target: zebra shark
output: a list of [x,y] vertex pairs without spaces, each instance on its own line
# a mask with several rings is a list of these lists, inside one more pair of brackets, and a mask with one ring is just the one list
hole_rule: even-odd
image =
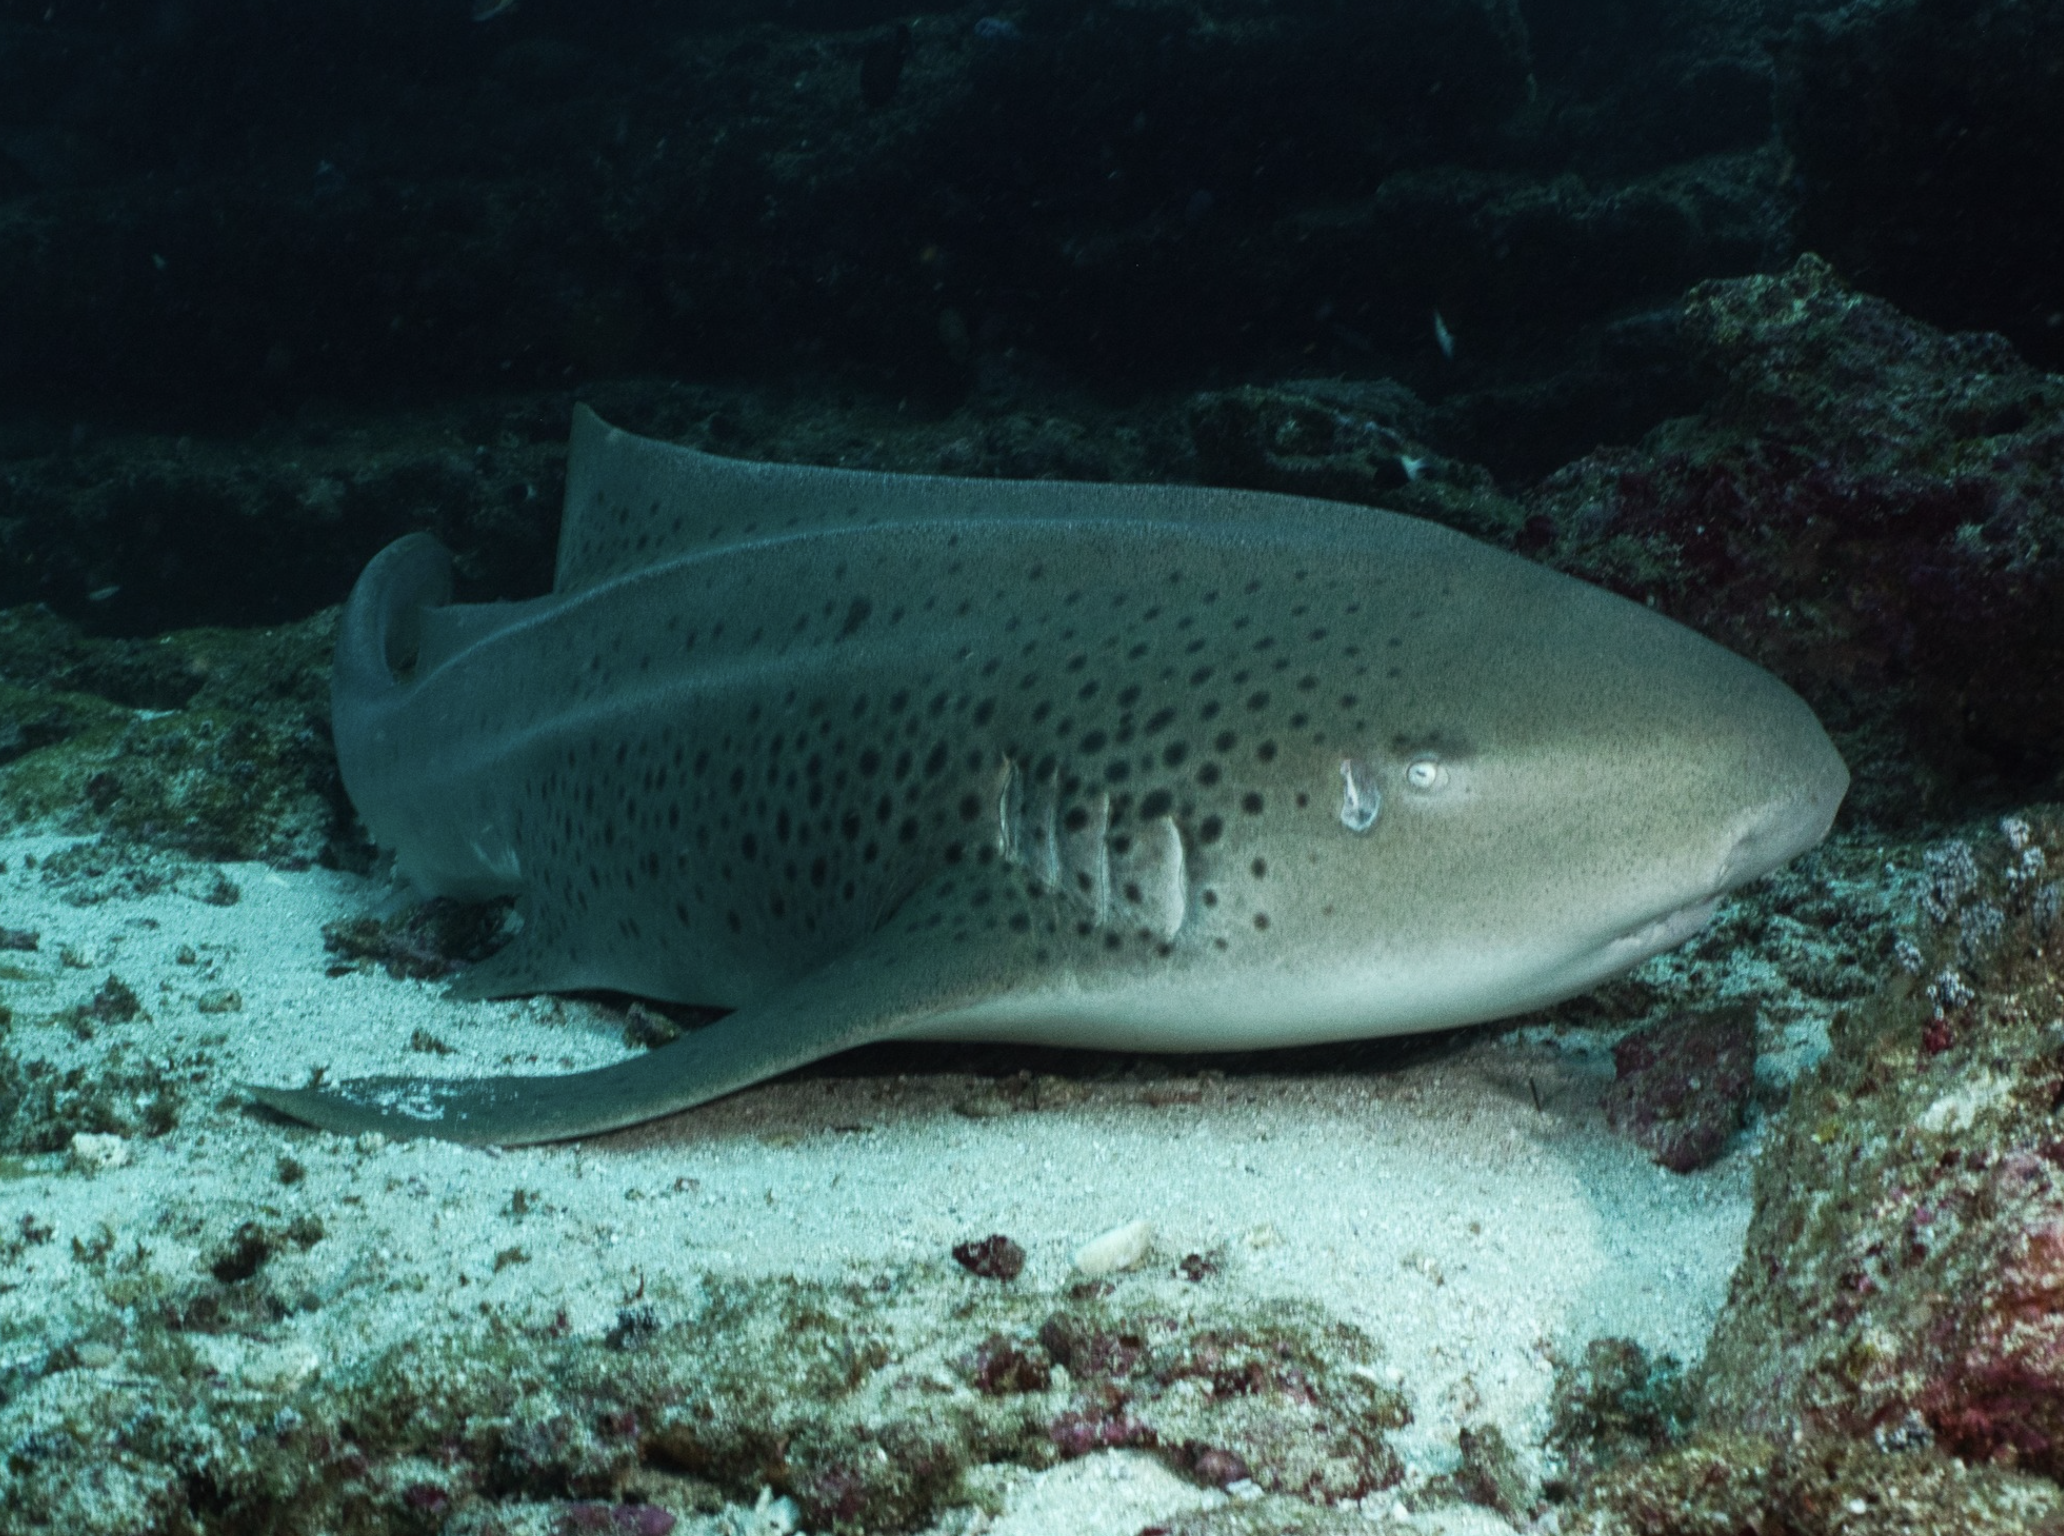
[[596,987],[735,1010],[669,1045],[598,1070],[551,1076],[377,1078],[251,1093],[283,1114],[327,1128],[516,1145],[604,1132],[690,1107],[831,1053],[883,1038],[996,1040],[1150,1051],[1240,1049],[1449,1028],[1531,1010],[1587,989],[1698,932],[1722,897],[1820,841],[1847,790],[1847,769],[1808,706],[1770,673],[1646,608],[1423,519],[1307,498],[1192,487],[961,480],[734,461],[621,432],[578,407],[554,590],[529,602],[451,604],[451,556],[428,535],[407,536],[372,559],[343,610],[332,678],[335,740],[345,786],[370,833],[422,893],[518,899],[520,933],[452,988],[466,998]]

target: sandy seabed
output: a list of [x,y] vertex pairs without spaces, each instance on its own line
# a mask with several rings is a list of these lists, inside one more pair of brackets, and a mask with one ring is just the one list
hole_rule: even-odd
[[[1406,1479],[1362,1501],[1374,1521],[1470,1536],[1512,1528],[1491,1511],[1462,1503],[1413,1510],[1411,1492],[1454,1470],[1464,1426],[1494,1424],[1538,1471],[1555,1365],[1604,1335],[1694,1360],[1721,1306],[1750,1215],[1748,1147],[1689,1177],[1666,1172],[1607,1130],[1599,1104],[1611,1059],[1584,1031],[1489,1033],[1383,1072],[1115,1071],[1025,1091],[962,1072],[811,1076],[777,1082],[659,1123],[581,1144],[502,1151],[328,1136],[253,1111],[236,1085],[377,1073],[472,1074],[596,1066],[624,1055],[622,1015],[589,1001],[453,1002],[438,985],[335,964],[321,929],[392,899],[381,883],[321,869],[289,874],[261,865],[168,864],[162,883],[51,877],[74,838],[0,839],[0,927],[35,933],[36,948],[0,954],[12,1057],[95,1072],[117,1059],[180,1084],[174,1128],[4,1159],[0,1188],[0,1344],[17,1379],[3,1411],[18,1436],[138,1368],[127,1343],[144,1327],[106,1284],[111,1263],[151,1272],[168,1294],[207,1279],[244,1223],[317,1220],[321,1237],[264,1259],[266,1279],[295,1309],[192,1338],[221,1376],[250,1385],[255,1417],[274,1399],[347,1390],[370,1362],[413,1339],[496,1313],[515,1326],[603,1336],[633,1296],[664,1307],[777,1278],[839,1283],[894,1270],[932,1275],[942,1316],[976,1280],[945,1260],[955,1243],[1004,1232],[1026,1250],[1018,1288],[1064,1294],[1081,1244],[1127,1222],[1152,1223],[1152,1252],[1113,1283],[1134,1303],[1180,1309],[1196,1291],[1180,1261],[1204,1255],[1219,1298],[1301,1302],[1368,1335],[1413,1421],[1390,1435]],[[1228,1499],[1139,1450],[1109,1450],[1042,1470],[999,1471],[985,1513],[953,1512],[940,1529],[1122,1536]],[[782,1527],[781,1507],[684,1517],[680,1531]],[[112,975],[136,995],[142,1016],[103,1020],[93,1009]]]

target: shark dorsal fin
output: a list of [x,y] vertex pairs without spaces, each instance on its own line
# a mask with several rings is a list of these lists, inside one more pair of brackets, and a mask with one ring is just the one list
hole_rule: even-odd
[[609,425],[585,405],[576,405],[569,449],[566,496],[554,591],[566,595],[674,558],[815,530],[911,522],[1066,521],[1118,522],[1145,519],[1192,525],[1318,523],[1388,518],[1370,509],[1268,493],[1157,486],[968,479],[738,460],[643,437]]

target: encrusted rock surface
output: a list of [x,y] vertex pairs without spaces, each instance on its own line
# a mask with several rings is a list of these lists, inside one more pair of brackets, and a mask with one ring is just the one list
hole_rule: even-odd
[[1704,1424],[1784,1437],[1796,1431],[1858,1438],[1890,1449],[1937,1448],[1960,1458],[2064,1476],[2064,1139],[2056,1118],[2064,1087],[2064,815],[2052,806],[1938,848],[1897,979],[1839,1018],[1830,1055],[1799,1087],[1757,1171],[1758,1206],[1741,1267],[1703,1366]]
[[1616,1080],[1605,1099],[1606,1121],[1645,1149],[1660,1165],[1685,1174],[1715,1162],[1740,1126],[1755,1078],[1756,1036],[1753,1008],[1738,1005],[1728,1008],[1679,1014],[1632,1032],[1614,1045]]
[[2046,1481],[1988,1466],[1969,1466],[1936,1453],[1886,1455],[1865,1444],[1837,1439],[1776,1440],[1746,1435],[1711,1434],[1646,1462],[1627,1464],[1602,1478],[1562,1529],[1566,1536],[1910,1536],[2054,1536],[2064,1529],[2064,1494]]
[[[221,1335],[223,1350],[172,1343],[111,1386],[45,1398],[50,1414],[10,1480],[10,1509],[34,1529],[169,1529],[173,1511],[205,1503],[208,1530],[265,1530],[269,1511],[292,1505],[291,1529],[371,1532],[437,1528],[426,1516],[473,1518],[539,1500],[580,1521],[584,1509],[715,1508],[769,1489],[790,1500],[811,1532],[912,1531],[969,1494],[962,1481],[986,1462],[1041,1467],[1110,1447],[1139,1447],[1207,1487],[1241,1481],[1308,1510],[1391,1486],[1403,1473],[1384,1436],[1410,1419],[1399,1394],[1375,1382],[1373,1342],[1295,1307],[1235,1310],[1202,1304],[1186,1317],[1130,1310],[1111,1297],[1015,1294],[934,1268],[843,1287],[793,1283],[735,1287],[696,1306],[628,1304],[603,1340],[508,1328],[491,1315],[476,1329],[434,1329],[317,1395],[313,1360],[290,1369],[253,1350],[248,1337],[290,1306],[267,1271],[273,1254],[323,1241],[320,1222],[270,1229],[247,1223],[184,1295],[123,1276],[120,1254],[85,1257],[178,1336]],[[1042,1370],[1000,1378],[985,1369],[1004,1338]],[[78,1341],[69,1347],[98,1362],[118,1341]],[[940,1287],[963,1293],[948,1323],[936,1314]],[[110,1508],[89,1515],[76,1501],[107,1489]],[[230,1379],[204,1361],[238,1360]]]
[[[327,614],[276,630],[194,631],[149,641],[90,640],[40,607],[0,612],[0,825],[112,834],[115,839],[212,859],[264,858],[300,867],[327,855],[338,840],[351,841],[327,727],[327,660],[335,618]],[[100,857],[111,867],[124,861],[110,849]]]

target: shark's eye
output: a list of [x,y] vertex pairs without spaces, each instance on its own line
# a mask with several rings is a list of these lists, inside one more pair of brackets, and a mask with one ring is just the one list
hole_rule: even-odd
[[1412,760],[1405,769],[1405,778],[1409,787],[1422,792],[1437,790],[1445,784],[1447,779],[1447,770],[1436,757],[1426,756]]
[[1339,816],[1343,825],[1354,833],[1366,833],[1375,823],[1380,812],[1381,796],[1373,773],[1366,763],[1350,759],[1340,763],[1340,772],[1343,779],[1343,795]]

